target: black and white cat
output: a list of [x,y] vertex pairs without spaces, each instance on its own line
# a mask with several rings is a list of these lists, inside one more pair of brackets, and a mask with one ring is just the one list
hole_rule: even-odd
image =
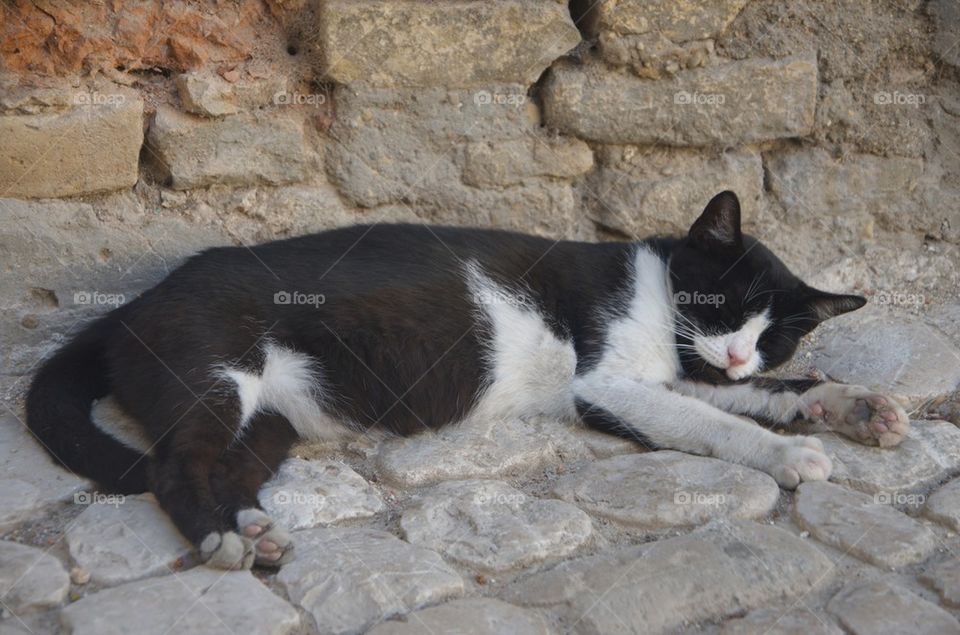
[[[820,292],[802,283],[760,242],[741,234],[739,202],[732,192],[716,195],[685,237],[602,244],[555,241],[502,231],[409,225],[357,226],[245,248],[215,248],[194,257],[152,289],[89,326],[42,366],[33,383],[27,401],[28,425],[58,462],[118,492],[152,491],[178,527],[211,565],[228,568],[283,564],[293,556],[291,538],[258,507],[257,492],[278,467],[296,438],[333,439],[375,427],[403,435],[475,418],[505,418],[543,413],[637,440],[644,445],[711,456],[763,470],[785,487],[829,478],[832,466],[818,439],[779,435],[745,417],[781,427],[799,418],[816,419],[858,441],[888,447],[898,444],[908,430],[908,416],[894,401],[865,388],[805,380],[750,379],[755,373],[781,365],[792,356],[800,338],[826,318],[862,307],[864,298]],[[91,403],[109,393],[141,424],[155,444],[147,457],[100,431],[91,421]]]

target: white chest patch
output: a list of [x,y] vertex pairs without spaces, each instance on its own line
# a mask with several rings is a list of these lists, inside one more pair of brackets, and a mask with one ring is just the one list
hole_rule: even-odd
[[613,318],[608,327],[607,339],[602,356],[593,372],[613,377],[627,377],[659,383],[675,380],[680,370],[680,362],[675,343],[674,324],[674,311],[667,268],[661,259],[646,247],[640,246],[635,256],[632,285],[632,295],[625,315]]
[[475,265],[470,265],[466,274],[468,289],[481,317],[490,326],[491,338],[487,343],[486,360],[492,375],[470,417],[516,417],[541,413],[560,418],[573,416],[575,412],[571,383],[576,369],[576,354],[572,343],[557,337],[548,326],[533,303],[525,296],[508,290],[492,281]]

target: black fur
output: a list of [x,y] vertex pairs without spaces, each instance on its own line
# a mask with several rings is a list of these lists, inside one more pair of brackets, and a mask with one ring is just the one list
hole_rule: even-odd
[[[404,435],[458,421],[470,410],[488,375],[484,353],[486,330],[464,278],[465,263],[476,262],[497,283],[529,299],[558,336],[573,341],[580,374],[593,366],[603,350],[607,316],[623,314],[629,298],[629,270],[637,245],[624,243],[593,244],[551,240],[503,231],[410,225],[354,226],[247,248],[215,248],[194,257],[145,294],[92,324],[42,366],[27,397],[28,425],[58,461],[116,491],[131,492],[151,489],[185,535],[197,543],[210,531],[232,529],[235,510],[256,505],[256,492],[282,461],[295,436],[287,420],[273,413],[258,413],[239,436],[239,403],[233,386],[210,371],[224,363],[256,370],[263,364],[261,346],[266,340],[317,359],[330,413],[362,429],[378,426]],[[676,292],[721,293],[727,300],[718,306],[690,304],[679,307],[683,317],[706,330],[735,329],[754,312],[769,306],[775,324],[758,343],[770,368],[790,358],[801,336],[831,314],[857,307],[862,298],[824,294],[807,287],[757,241],[740,233],[739,205],[731,192],[716,196],[685,238],[655,238],[645,243],[667,262]],[[109,393],[141,424],[155,444],[147,459],[98,430],[90,420],[90,402]],[[725,375],[680,347],[683,368],[691,378],[726,383]],[[586,424],[616,433],[619,425],[583,402],[577,405]],[[316,304],[277,304],[275,294],[294,291],[324,298]]]

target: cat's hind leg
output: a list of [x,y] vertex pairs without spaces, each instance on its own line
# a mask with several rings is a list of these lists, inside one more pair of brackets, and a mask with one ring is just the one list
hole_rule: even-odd
[[211,484],[223,524],[235,527],[239,535],[253,542],[255,564],[265,566],[280,566],[294,559],[293,542],[289,534],[275,523],[259,505],[258,494],[264,483],[273,476],[287,457],[290,448],[297,436],[287,419],[279,415],[268,413],[256,413],[245,427],[243,434],[221,455],[211,475]]
[[201,559],[211,566],[224,569],[246,569],[252,566],[255,556],[253,541],[234,531],[232,524],[225,523],[218,510],[218,503],[211,487],[211,476],[220,456],[230,445],[235,436],[237,424],[236,410],[221,404],[208,403],[200,400],[179,417],[169,435],[155,447],[149,470],[150,489],[181,533],[199,549]]

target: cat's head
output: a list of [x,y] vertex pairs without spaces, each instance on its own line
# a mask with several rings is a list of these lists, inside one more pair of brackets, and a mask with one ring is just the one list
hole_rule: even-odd
[[801,338],[826,319],[862,307],[866,301],[862,296],[826,293],[810,287],[797,277],[768,249],[757,240],[741,233],[739,201],[733,192],[724,191],[713,198],[687,234],[671,252],[670,265],[678,349],[684,370],[690,376],[715,381],[740,380],[761,371],[781,365],[792,357]]

